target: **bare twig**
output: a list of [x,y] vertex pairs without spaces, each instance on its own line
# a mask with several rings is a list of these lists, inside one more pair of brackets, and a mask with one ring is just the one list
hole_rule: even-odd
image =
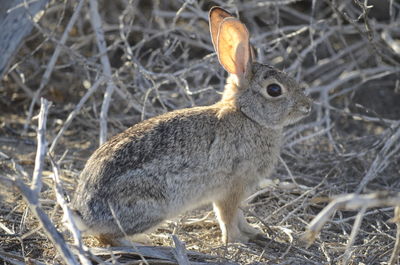
[[1,5],[2,5],[0,24],[1,29],[0,36],[1,41],[0,44],[0,52],[1,56],[0,61],[0,80],[6,72],[7,68],[10,63],[10,59],[14,56],[23,39],[31,32],[34,23],[36,23],[34,17],[41,14],[41,13],[48,2],[48,0],[43,0],[31,2],[20,0],[12,0],[8,1],[2,1]]
[[78,251],[78,257],[82,264],[87,265],[92,264],[85,255],[86,253],[85,247],[82,241],[81,234],[76,225],[73,218],[70,210],[64,198],[64,192],[60,178],[58,165],[56,165],[54,161],[50,155],[50,160],[52,165],[53,171],[52,177],[54,181],[56,197],[58,202],[62,209],[64,213],[64,218],[66,222],[66,227],[71,231],[73,239],[74,239],[74,243],[77,247]]
[[400,206],[396,206],[394,210],[394,217],[390,220],[395,223],[396,223],[397,230],[396,231],[396,241],[393,250],[392,254],[388,263],[389,265],[393,265],[397,264],[399,258],[400,252]]
[[36,102],[40,95],[43,89],[47,84],[53,71],[55,65],[60,54],[62,48],[69,36],[69,34],[78,17],[84,2],[84,0],[80,0],[65,30],[64,31],[62,36],[58,44],[57,44],[54,52],[45,69],[45,72],[42,77],[41,82],[39,87],[34,94],[30,105],[27,119],[24,128],[25,132],[26,132],[32,116],[34,106],[35,106]]
[[184,243],[180,241],[176,235],[171,235],[175,245],[174,255],[179,265],[190,265],[186,251],[186,249]]
[[100,136],[99,140],[101,146],[107,139],[107,118],[110,102],[114,89],[115,85],[112,79],[112,74],[111,67],[109,59],[107,55],[107,49],[103,30],[101,24],[101,18],[98,11],[98,5],[97,0],[89,0],[90,6],[91,23],[93,28],[96,35],[97,43],[101,55],[100,59],[103,67],[103,73],[106,77],[107,81],[107,87],[105,92],[102,106],[100,114]]
[[393,155],[398,154],[398,150],[400,149],[400,144],[398,140],[400,137],[400,122],[394,127],[398,129],[392,134],[390,136],[379,153],[377,155],[366,174],[363,178],[361,182],[356,191],[358,194],[362,191],[366,185],[388,166],[390,162],[390,159]]
[[[11,72],[10,74],[11,76],[19,86],[28,96],[32,98],[34,96],[34,92],[22,81],[16,72]],[[38,105],[40,105],[39,103]]]
[[10,262],[12,264],[18,264],[24,265],[28,263],[30,264],[41,265],[45,265],[45,263],[37,261],[37,260],[31,258],[27,258],[13,253],[2,251],[0,248],[0,257],[6,261]]
[[21,177],[12,181],[12,184],[20,191],[24,198],[27,202],[29,208],[39,221],[41,224],[47,236],[53,244],[66,264],[78,264],[72,252],[67,245],[63,237],[57,230],[52,222],[48,216],[39,205],[39,201],[37,197],[35,192],[33,191],[27,186],[22,182]]
[[41,98],[41,105],[40,112],[38,118],[37,141],[37,149],[36,154],[35,165],[33,173],[31,188],[36,195],[34,196],[38,197],[41,191],[42,185],[42,180],[41,180],[43,168],[44,159],[46,154],[47,147],[46,134],[45,136],[47,117],[48,111],[52,103],[48,101],[44,98]]
[[60,233],[59,233],[50,219],[40,206],[39,198],[42,185],[42,179],[41,181],[44,159],[46,152],[46,139],[45,141],[46,129],[47,113],[51,103],[42,97],[41,102],[41,107],[39,115],[37,135],[38,143],[37,153],[35,163],[35,168],[33,174],[31,189],[23,182],[23,176],[27,175],[24,169],[13,161],[19,177],[11,179],[5,179],[19,190],[27,202],[28,206],[33,213],[42,225],[43,228],[46,234],[62,257],[66,264],[78,264],[73,254],[66,244],[64,239]]
[[63,126],[57,134],[52,143],[49,149],[49,153],[53,153],[56,146],[61,136],[62,136],[73,120],[77,115],[78,114],[85,103],[93,93],[97,90],[100,85],[104,81],[104,77],[99,77],[96,81],[85,94],[81,99],[74,109],[69,115]]
[[396,206],[400,205],[400,195],[392,193],[385,192],[372,193],[374,194],[362,195],[352,194],[340,196],[336,198],[318,214],[308,226],[307,231],[304,235],[304,239],[310,243],[314,241],[316,236],[319,234],[324,224],[327,222],[334,212],[340,209],[347,210],[355,210],[360,208],[364,209],[375,207]]
[[352,248],[355,241],[356,236],[360,228],[362,220],[366,211],[367,207],[365,206],[364,205],[358,213],[354,223],[353,226],[346,248],[346,250],[343,257],[343,264],[347,264],[350,262],[350,258],[352,253]]

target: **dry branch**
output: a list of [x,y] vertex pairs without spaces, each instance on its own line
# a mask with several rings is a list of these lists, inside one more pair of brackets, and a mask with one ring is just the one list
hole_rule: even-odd
[[[366,174],[363,178],[359,186],[355,192],[360,193],[364,188],[372,179],[377,177],[390,163],[390,160],[393,155],[397,155],[399,153],[400,145],[400,140],[399,142],[400,134],[400,122],[397,122],[390,130],[390,134],[386,142],[381,150],[377,155]],[[394,128],[395,129],[397,130],[393,133]]]
[[100,136],[99,140],[101,146],[107,139],[107,119],[110,102],[115,86],[112,78],[112,74],[110,62],[107,53],[107,49],[100,15],[98,11],[98,4],[97,0],[89,0],[90,7],[90,11],[91,23],[96,36],[98,49],[99,49],[101,63],[103,67],[103,73],[107,80],[107,87],[105,92],[100,114]]
[[104,78],[100,77],[96,80],[96,81],[85,94],[69,115],[62,127],[57,134],[52,143],[49,149],[49,153],[53,153],[58,142],[73,120],[79,113],[81,109],[86,102],[89,98],[98,88],[104,81]]
[[[136,256],[138,260],[141,260],[140,255],[143,255],[150,264],[178,264],[180,265],[179,261],[175,257],[175,252],[174,248],[169,247],[157,246],[138,246],[134,248],[126,247],[97,248],[91,248],[90,250],[94,255],[98,256],[102,256],[106,255],[109,256],[113,255],[122,256]],[[186,253],[188,258],[190,262],[189,264],[198,264],[209,265],[213,264],[218,265],[238,265],[234,262],[225,261],[221,261],[220,262],[221,258],[217,256],[209,255],[193,251],[187,251]]]
[[[395,216],[393,220],[397,223],[398,221],[398,208],[400,204],[400,194],[398,193],[383,192],[373,193],[374,194],[362,195],[352,194],[339,196],[332,200],[312,221],[309,225],[303,237],[309,244],[312,244],[317,236],[321,231],[325,223],[327,223],[336,210],[356,210],[361,209],[356,218],[346,249],[343,259],[343,264],[349,264],[352,250],[351,249],[356,236],[360,228],[362,219],[365,213],[366,209],[376,207],[385,207],[390,206],[395,207]],[[400,234],[397,233],[395,249],[394,248],[390,263],[393,264],[395,258],[399,250],[398,242]]]
[[39,201],[34,192],[27,186],[23,183],[21,179],[16,179],[11,182],[20,192],[28,204],[29,208],[36,217],[41,224],[44,231],[47,236],[53,244],[55,248],[59,253],[62,259],[68,264],[74,265],[78,263],[69,247],[67,245],[62,235],[58,232],[53,223],[46,213],[43,210],[40,206]]
[[60,178],[59,167],[55,163],[50,155],[50,159],[53,169],[53,173],[52,177],[54,181],[56,197],[58,202],[62,209],[64,214],[64,218],[66,227],[71,231],[75,246],[77,247],[79,259],[83,265],[88,265],[92,264],[86,256],[88,254],[82,240],[81,234],[75,223],[70,210],[64,198],[64,192]]
[[42,173],[44,160],[46,152],[46,141],[45,137],[46,133],[46,124],[48,111],[51,104],[50,102],[43,98],[41,100],[41,108],[39,114],[37,136],[38,141],[37,146],[37,153],[35,163],[35,169],[33,175],[31,189],[23,182],[23,177],[28,174],[23,170],[21,166],[16,167],[18,176],[11,179],[3,179],[8,182],[9,182],[18,189],[26,201],[29,208],[36,217],[42,226],[43,229],[66,264],[70,264],[74,265],[78,263],[73,254],[67,245],[62,235],[57,230],[49,217],[41,207],[39,199],[42,185]]
[[181,242],[176,235],[172,235],[172,238],[174,242],[175,246],[174,255],[179,265],[190,265],[190,263],[187,256],[186,249],[184,243]]
[[29,109],[27,120],[25,124],[25,131],[26,131],[29,123],[30,123],[33,111],[34,105],[35,107],[36,102],[45,86],[48,84],[50,77],[54,69],[56,63],[59,57],[61,50],[68,38],[69,34],[77,19],[79,15],[84,2],[84,0],[80,0],[66,28],[63,33],[62,37],[58,43],[56,43],[56,47],[54,52],[45,69],[46,69],[42,77],[39,88],[36,91],[33,96]]
[[46,132],[46,128],[47,118],[48,111],[52,103],[43,98],[41,98],[41,106],[38,118],[37,141],[37,149],[36,154],[35,165],[33,173],[31,188],[37,198],[39,198],[42,187],[42,174],[44,161],[47,150]]
[[393,251],[388,264],[390,265],[394,265],[398,263],[398,261],[400,253],[400,207],[398,206],[396,206],[394,212],[394,216],[391,221],[395,223],[396,223],[397,228],[396,235],[396,240]]
[[2,79],[12,58],[18,50],[21,45],[22,40],[30,33],[33,27],[33,23],[36,23],[33,18],[42,12],[48,0],[42,0],[31,2],[27,2],[23,0],[2,0],[0,11],[0,28],[2,29],[0,32],[0,79]]
[[331,201],[313,220],[308,226],[307,231],[304,236],[304,239],[311,243],[315,240],[316,237],[320,232],[324,224],[328,222],[334,212],[338,210],[355,210],[366,207],[367,208],[392,206],[393,207],[400,205],[400,194],[398,194],[387,192],[380,192],[366,195],[351,194],[339,196]]

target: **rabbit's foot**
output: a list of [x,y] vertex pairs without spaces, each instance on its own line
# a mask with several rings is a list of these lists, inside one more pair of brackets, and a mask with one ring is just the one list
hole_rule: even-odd
[[238,196],[238,190],[234,190],[236,191],[231,193],[222,200],[214,202],[214,207],[220,226],[222,234],[222,240],[225,244],[235,242],[247,243],[255,239],[260,240],[261,238],[265,238],[259,230],[255,228],[248,224],[243,212],[242,209],[238,208],[241,196]]
[[223,235],[222,239],[224,243],[241,243],[245,244],[250,243],[254,243],[262,246],[271,241],[270,240],[269,238],[268,238],[257,229],[252,227],[248,225],[245,230],[240,229],[240,226],[236,227],[232,227],[225,230],[225,232],[223,229]]
[[246,235],[242,234],[240,230],[239,230],[237,226],[233,226],[229,227],[224,228],[226,229],[221,229],[222,231],[222,240],[225,244],[230,243],[239,243],[237,242],[243,243],[247,243],[249,239]]
[[263,234],[260,230],[254,227],[247,223],[247,221],[243,218],[239,224],[239,228],[241,232],[243,238],[248,238],[248,241],[245,243],[255,243],[258,245],[264,245],[271,240]]
[[271,239],[270,239],[263,234],[262,233],[258,233],[250,238],[249,243],[253,243],[259,246],[264,247],[269,244],[271,243]]
[[260,230],[248,224],[242,212],[240,210],[238,213],[236,222],[231,223],[227,224],[221,227],[222,231],[222,236],[223,242],[228,243],[239,242],[245,244],[251,242],[255,243],[256,242],[268,241],[269,239],[265,236],[263,234]]
[[130,247],[134,244],[130,240],[123,237],[116,237],[112,235],[106,234],[101,234],[97,236],[96,237],[100,244],[104,246],[119,247]]

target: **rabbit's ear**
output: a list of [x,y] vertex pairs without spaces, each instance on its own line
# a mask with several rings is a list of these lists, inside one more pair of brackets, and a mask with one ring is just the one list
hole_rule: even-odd
[[219,28],[217,39],[217,52],[219,60],[221,64],[229,73],[237,75],[240,79],[244,77],[248,72],[252,60],[251,55],[251,49],[249,41],[249,34],[246,26],[237,19],[228,17],[223,20]]
[[209,24],[212,41],[215,50],[217,53],[217,38],[219,30],[219,28],[223,20],[228,17],[233,17],[233,15],[228,12],[220,7],[215,6],[210,9],[209,14]]

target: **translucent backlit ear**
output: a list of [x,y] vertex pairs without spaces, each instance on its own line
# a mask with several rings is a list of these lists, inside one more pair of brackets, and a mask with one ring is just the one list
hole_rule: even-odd
[[223,20],[228,17],[234,17],[230,13],[223,9],[219,7],[213,7],[209,12],[209,24],[212,41],[215,50],[217,53],[217,39],[219,28]]
[[216,49],[220,63],[224,68],[227,71],[232,74],[234,74],[241,78],[247,73],[251,64],[251,55],[249,39],[249,34],[246,26],[242,23],[236,18],[231,17],[227,17],[221,22],[217,36],[217,42]]

